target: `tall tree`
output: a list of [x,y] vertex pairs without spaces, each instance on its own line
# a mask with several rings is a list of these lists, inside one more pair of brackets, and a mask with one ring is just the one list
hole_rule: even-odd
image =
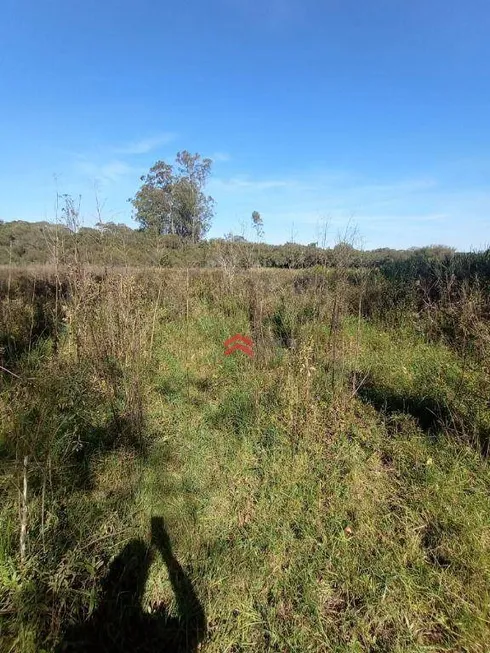
[[193,243],[199,240],[208,232],[214,212],[214,199],[204,193],[205,186],[211,172],[212,161],[208,158],[203,158],[198,154],[191,155],[188,151],[178,152],[176,159],[176,170],[174,185],[174,201],[173,212],[175,216],[176,233],[186,239],[190,239]]
[[253,227],[256,231],[258,238],[262,238],[264,233],[263,228],[263,220],[259,212],[255,210],[255,211],[252,212],[252,225]]
[[140,223],[142,230],[162,234],[172,233],[171,227],[172,223],[172,205],[173,171],[172,166],[160,160],[153,165],[148,174],[139,178],[143,183],[134,198],[129,199],[135,210],[135,219]]
[[197,154],[193,155],[186,151],[177,153],[175,166],[159,161],[150,169],[148,174],[141,177],[142,185],[134,197],[129,200],[135,209],[135,217],[144,231],[151,231],[159,235],[175,234],[186,240],[196,242],[204,237],[210,226],[214,211],[214,201],[212,197],[205,194],[204,190],[211,171],[212,161]]

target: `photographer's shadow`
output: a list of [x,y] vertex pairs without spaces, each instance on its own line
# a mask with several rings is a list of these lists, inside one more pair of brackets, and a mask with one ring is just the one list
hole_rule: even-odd
[[[173,554],[170,541],[162,518],[156,517],[151,520],[152,548],[141,540],[133,540],[127,544],[112,564],[103,585],[103,594],[100,604],[91,619],[85,623],[73,627],[67,632],[58,652],[104,651],[118,653],[141,652],[194,653],[205,634],[206,627],[204,610],[189,579]],[[163,605],[157,606],[151,614],[143,612],[141,603],[150,566],[156,551],[160,553],[167,567],[170,581],[175,595],[179,616],[171,617]]]

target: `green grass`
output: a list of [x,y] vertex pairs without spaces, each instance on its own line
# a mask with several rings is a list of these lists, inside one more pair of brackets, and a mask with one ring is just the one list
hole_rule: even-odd
[[[439,428],[436,436],[421,429],[415,416],[400,411],[386,415],[358,397],[338,406],[317,402],[306,416],[294,404],[291,388],[304,393],[304,377],[291,375],[292,354],[287,354],[281,366],[265,367],[240,355],[225,360],[220,343],[229,334],[241,329],[243,325],[217,315],[190,321],[188,333],[182,324],[163,325],[158,342],[161,376],[154,417],[164,437],[156,442],[147,466],[141,501],[151,513],[165,517],[180,560],[187,566],[207,612],[209,631],[203,651],[328,651],[483,651],[489,633],[490,539],[488,497],[490,474],[478,451]],[[460,378],[458,364],[448,351],[401,332],[392,338],[375,327],[362,325],[362,351],[355,361],[386,387],[408,396],[421,386],[441,401],[457,400],[449,391]],[[148,603],[171,595],[164,567],[154,568],[147,592]],[[291,437],[289,412],[298,411],[297,436]],[[193,354],[187,354],[186,339],[193,341]],[[315,378],[311,384],[329,383],[327,378]]]
[[[92,487],[71,494],[67,506],[74,545],[51,564],[49,616],[60,621],[52,638],[40,636],[42,618],[32,599],[38,595],[20,572],[15,551],[17,522],[13,501],[1,509],[0,582],[7,588],[8,606],[19,606],[21,596],[31,597],[14,627],[10,615],[2,622],[11,650],[53,650],[69,621],[94,614],[101,600],[100,580],[130,537],[148,541],[151,517],[163,517],[176,557],[193,586],[206,615],[207,631],[199,649],[208,653],[256,651],[486,652],[490,638],[490,471],[482,451],[490,422],[486,372],[462,359],[444,344],[429,342],[413,328],[388,329],[380,324],[346,318],[337,334],[336,379],[332,388],[331,337],[328,320],[321,321],[314,310],[297,320],[294,303],[288,306],[288,333],[293,330],[297,346],[289,349],[274,330],[285,304],[277,303],[265,317],[253,360],[239,352],[226,358],[222,342],[236,332],[251,333],[247,312],[238,299],[232,308],[207,297],[192,297],[187,321],[184,311],[170,313],[163,304],[156,323],[151,364],[144,382],[146,446],[144,456],[125,448],[98,452],[91,461]],[[141,603],[146,612],[163,603],[171,616],[178,617],[180,608],[167,564],[160,557],[152,562]],[[52,530],[62,517],[52,509]],[[43,564],[39,554],[32,563]]]

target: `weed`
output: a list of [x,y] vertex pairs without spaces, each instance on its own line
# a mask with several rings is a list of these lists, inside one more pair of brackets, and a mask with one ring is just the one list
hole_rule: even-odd
[[[35,281],[41,308],[34,309],[32,280],[23,286],[14,275],[1,305],[3,350],[15,376],[0,372],[0,632],[5,650],[81,650],[88,646],[117,650],[153,650],[166,644],[175,650],[230,651],[485,651],[490,634],[487,605],[490,584],[489,475],[486,456],[490,437],[489,371],[483,360],[488,332],[485,295],[476,285],[442,286],[433,294],[388,273],[355,269],[349,247],[338,247],[333,267],[304,271],[240,270],[232,256],[240,254],[229,242],[222,270],[105,271],[95,274],[80,264],[54,271],[66,292],[41,293],[41,280]],[[223,342],[237,331],[252,336],[256,356],[251,360],[240,352],[224,357]],[[25,556],[20,555],[22,524],[25,528]],[[465,346],[456,346],[457,333],[466,335]]]

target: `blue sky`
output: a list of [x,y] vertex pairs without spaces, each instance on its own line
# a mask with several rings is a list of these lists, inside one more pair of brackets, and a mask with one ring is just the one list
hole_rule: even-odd
[[232,231],[252,236],[248,225],[253,209],[262,212],[266,238],[269,242],[318,241],[321,225],[327,222],[329,243],[356,224],[360,242],[366,249],[380,246],[405,247],[441,242],[464,250],[490,243],[490,5],[487,0],[222,0],[175,2],[137,0],[3,0],[0,27],[0,219],[53,219],[56,192],[81,194],[84,223],[89,226],[96,222],[95,189],[103,206],[103,218],[133,225],[127,199],[138,189],[139,177],[158,159],[171,159],[179,149],[197,151],[216,160],[209,192],[217,199],[217,211],[210,237]]

